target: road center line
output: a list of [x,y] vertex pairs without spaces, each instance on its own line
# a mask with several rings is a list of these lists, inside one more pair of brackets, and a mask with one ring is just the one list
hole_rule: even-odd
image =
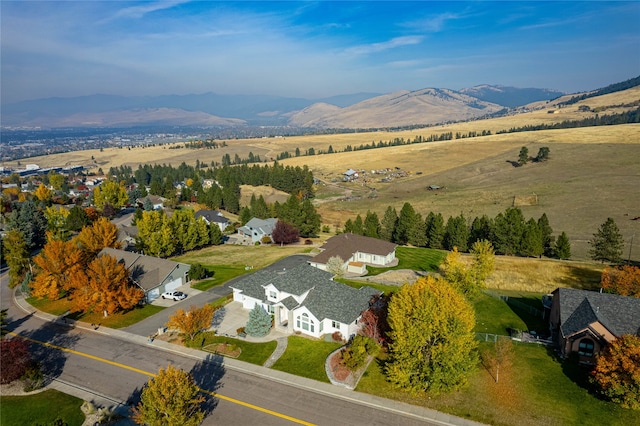
[[[20,335],[14,332],[9,331],[7,334],[47,347],[87,358],[121,368],[132,371],[151,377],[156,377],[157,374],[138,369],[130,366],[92,355],[67,348]],[[239,405],[258,411],[296,423],[308,426],[313,426],[314,424],[271,410],[214,392],[200,388],[200,391],[207,394],[220,399]]]

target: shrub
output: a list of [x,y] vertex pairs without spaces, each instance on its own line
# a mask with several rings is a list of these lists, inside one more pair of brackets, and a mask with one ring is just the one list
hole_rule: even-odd
[[313,243],[314,242],[310,239],[306,239],[305,241],[305,245],[312,245]]
[[272,241],[270,237],[265,235],[261,239],[261,243],[264,244],[270,244]]
[[15,338],[13,339],[2,339],[0,342],[0,350],[2,362],[2,367],[0,370],[0,383],[4,384],[12,382],[22,377],[30,363],[30,356],[27,343],[19,338]]
[[336,342],[343,342],[344,340],[343,336],[342,336],[341,332],[337,331],[335,331],[332,335],[332,339]]
[[30,392],[34,390],[42,388],[44,380],[44,376],[37,362],[30,362],[26,369],[24,374],[21,378],[23,382],[23,390],[26,392]]
[[270,315],[257,303],[249,313],[249,318],[245,328],[247,334],[251,336],[259,337],[263,337],[268,334],[271,328],[272,323],[272,319]]
[[242,334],[246,334],[246,332],[245,327],[240,327],[236,329],[236,333],[239,335]]
[[209,277],[209,271],[201,264],[197,263],[192,265],[189,271],[189,276],[191,279],[198,280],[203,279]]
[[330,226],[328,225],[324,225],[322,228],[322,232],[325,233],[329,233],[330,231]]
[[356,335],[353,339],[350,345],[341,352],[342,360],[343,364],[349,369],[353,371],[357,370],[364,366],[369,355],[373,355],[377,353],[378,347],[373,339],[364,336]]

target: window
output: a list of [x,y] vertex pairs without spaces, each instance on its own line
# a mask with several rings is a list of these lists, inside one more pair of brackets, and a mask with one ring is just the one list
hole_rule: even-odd
[[306,331],[315,332],[315,325],[314,321],[310,319],[307,313],[302,313],[302,315],[298,316],[297,319],[297,328],[300,328]]
[[594,353],[594,342],[590,339],[582,339],[579,344],[579,355],[587,357],[592,357]]
[[323,332],[323,326],[324,322],[322,320],[319,324],[319,331],[320,333]]
[[277,294],[276,292],[271,290],[270,292],[269,290],[269,298],[271,299],[275,299],[277,298]]
[[333,321],[332,319],[332,327],[335,329],[339,329],[340,327],[340,323],[337,321]]
[[267,305],[267,312],[270,314],[275,314],[275,309],[274,305]]

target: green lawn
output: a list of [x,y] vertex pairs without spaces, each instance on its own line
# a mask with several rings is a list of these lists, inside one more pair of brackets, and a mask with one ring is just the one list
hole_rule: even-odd
[[392,293],[398,290],[400,288],[397,286],[381,284],[372,282],[368,282],[357,280],[351,280],[340,278],[336,278],[335,281],[339,282],[348,286],[358,289],[365,286],[370,287],[383,292],[383,293],[388,294]]
[[341,343],[313,340],[299,336],[290,336],[288,340],[288,345],[286,350],[282,357],[273,365],[273,369],[316,380],[329,383],[325,370],[325,361],[328,355],[342,345]]
[[[119,312],[106,317],[101,313],[97,312],[91,313],[72,313],[68,315],[68,318],[78,321],[95,324],[99,324],[106,327],[117,329],[126,327],[136,323],[159,312],[166,308],[154,305],[147,304],[125,312]],[[63,314],[69,311],[71,304],[67,299],[61,299],[52,301],[46,298],[40,299],[34,297],[30,297],[25,300],[39,310],[58,316]]]
[[[203,291],[205,291],[213,287],[221,285],[234,278],[246,274],[248,271],[242,266],[232,266],[218,265],[215,267],[214,276],[211,278],[205,279],[192,286],[194,288]],[[212,266],[207,266],[207,269],[214,270]]]
[[62,420],[69,426],[80,426],[84,421],[85,417],[80,408],[83,402],[81,399],[65,394],[53,389],[51,389],[31,395],[19,396],[0,396],[0,404],[2,408],[0,411],[0,424],[5,425],[45,425],[52,424],[58,418]]
[[[516,357],[510,370],[501,372],[501,381],[497,385],[481,365],[469,375],[469,386],[459,391],[439,396],[411,395],[396,388],[386,380],[383,372],[387,354],[383,352],[369,367],[363,376],[356,390],[426,407],[484,423],[496,425],[576,425],[591,424],[626,425],[637,424],[638,413],[620,408],[615,404],[598,399],[591,391],[588,379],[588,371],[568,361],[561,361],[556,358],[552,349],[540,345],[515,343]],[[526,318],[528,314],[510,306],[506,302],[483,294],[473,301],[477,317],[476,331],[497,334],[507,334],[507,328],[528,329]],[[534,301],[539,295],[522,293],[520,297]],[[490,348],[493,344],[481,342],[479,350]]]
[[263,365],[273,352],[277,346],[277,342],[273,341],[261,343],[254,343],[239,339],[222,336],[217,336],[212,332],[206,332],[195,338],[196,345],[191,345],[188,346],[200,348],[204,346],[216,343],[227,343],[237,345],[241,350],[241,354],[236,358],[239,360],[258,365]]
[[434,272],[438,271],[439,266],[446,256],[446,251],[424,248],[398,246],[396,249],[396,256],[399,261],[397,266],[389,268],[379,268],[367,266],[368,271],[368,275],[376,275],[391,270],[407,269],[426,272]]

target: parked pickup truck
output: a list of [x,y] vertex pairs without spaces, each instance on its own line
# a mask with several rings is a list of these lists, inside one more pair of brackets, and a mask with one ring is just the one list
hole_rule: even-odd
[[179,291],[168,291],[170,292],[165,292],[161,295],[162,299],[171,299],[175,301],[179,301],[184,299],[188,296],[184,293]]

